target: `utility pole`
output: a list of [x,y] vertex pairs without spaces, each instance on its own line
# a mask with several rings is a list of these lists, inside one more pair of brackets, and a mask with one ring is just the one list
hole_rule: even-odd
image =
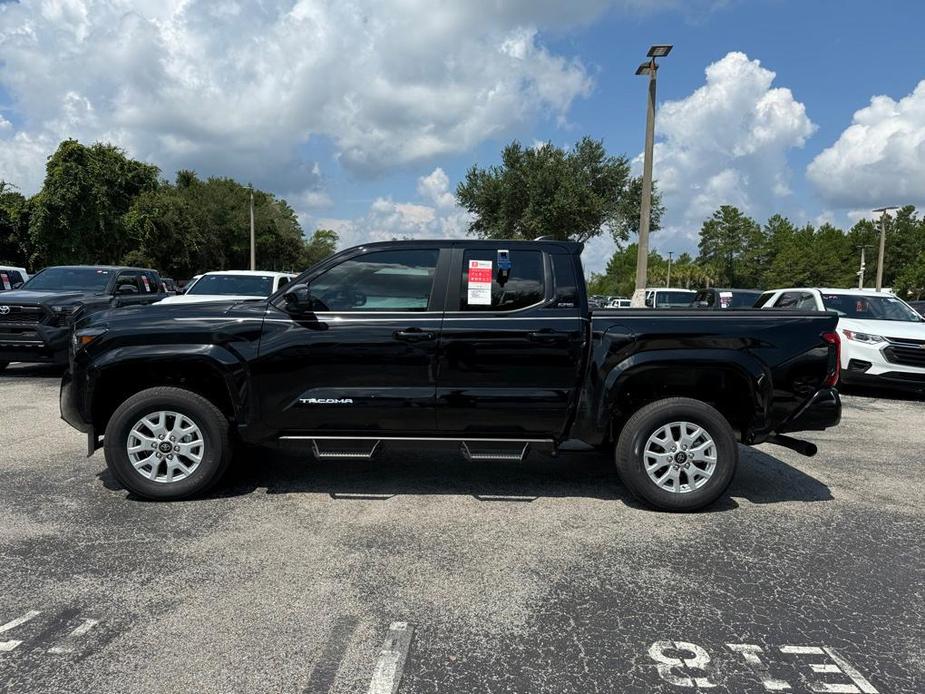
[[635,75],[648,75],[649,79],[642,187],[641,196],[640,221],[635,284],[635,288],[631,306],[638,307],[645,307],[645,292],[647,281],[647,267],[649,247],[649,233],[651,209],[652,175],[654,140],[654,129],[656,94],[656,77],[658,66],[655,59],[667,56],[672,49],[672,45],[652,45],[647,54],[650,60],[640,65],[636,71]]
[[864,287],[865,272],[866,268],[865,251],[870,245],[865,245],[858,246],[861,252],[860,268],[857,274],[859,279],[858,284],[858,289],[863,289]]
[[874,213],[881,213],[881,219],[877,273],[876,278],[876,292],[882,292],[882,280],[885,252],[885,244],[886,220],[888,211],[899,209],[895,206],[874,209]]
[[254,200],[253,189],[251,186],[250,195],[250,270],[256,270],[255,253],[255,232],[254,209]]
[[666,288],[670,288],[671,284],[670,280],[671,278],[671,272],[673,252],[668,250],[668,255],[669,257],[668,262],[668,266],[666,282]]

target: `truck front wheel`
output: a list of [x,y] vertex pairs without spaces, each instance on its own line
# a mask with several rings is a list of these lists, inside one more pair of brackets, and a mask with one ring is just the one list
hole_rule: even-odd
[[104,444],[106,462],[111,472],[126,489],[140,497],[159,500],[183,499],[202,493],[219,480],[227,468],[232,455],[228,420],[216,406],[198,394],[175,387],[155,387],[136,393],[120,405],[113,414],[106,428]]
[[712,503],[726,490],[733,477],[738,459],[738,448],[734,432],[723,415],[706,403],[688,398],[669,398],[645,405],[629,419],[620,434],[616,449],[616,466],[621,479],[634,495],[657,509],[672,511],[693,511]]

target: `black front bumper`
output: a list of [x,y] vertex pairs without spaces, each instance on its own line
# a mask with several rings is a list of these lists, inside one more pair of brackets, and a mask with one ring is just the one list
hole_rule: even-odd
[[827,388],[818,391],[790,418],[777,429],[777,433],[788,433],[802,431],[820,431],[835,426],[840,423],[842,406],[838,391],[834,388]]
[[66,327],[58,327],[41,325],[29,326],[28,330],[13,326],[0,326],[0,361],[13,362],[40,363],[64,365],[68,362],[70,329]]

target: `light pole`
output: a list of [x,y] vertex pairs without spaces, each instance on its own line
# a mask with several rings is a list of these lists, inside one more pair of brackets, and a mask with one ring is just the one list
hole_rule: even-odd
[[671,286],[670,280],[671,276],[671,272],[673,252],[668,250],[668,255],[669,257],[668,262],[668,266],[666,282],[666,288],[670,288]]
[[876,292],[882,291],[882,279],[884,263],[885,247],[885,224],[888,212],[899,208],[895,206],[873,209],[875,213],[881,213],[881,225],[879,243],[879,249],[876,282]]
[[859,279],[858,284],[859,289],[864,289],[864,279],[866,266],[865,255],[865,249],[872,246],[865,244],[857,247],[861,250],[860,268],[857,274]]
[[654,142],[654,127],[656,96],[657,58],[665,57],[671,52],[672,45],[651,45],[647,55],[650,59],[637,68],[635,75],[648,75],[649,79],[642,187],[641,196],[640,221],[635,286],[632,307],[645,307],[645,292],[647,280],[647,270],[652,184],[652,165]]
[[253,190],[251,187],[250,194],[250,270],[256,270],[255,255],[255,234],[254,211],[254,199]]

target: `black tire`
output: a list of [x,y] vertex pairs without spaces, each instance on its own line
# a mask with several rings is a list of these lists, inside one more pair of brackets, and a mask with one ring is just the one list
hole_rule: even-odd
[[[635,413],[624,426],[615,449],[616,466],[621,480],[635,496],[656,509],[681,512],[700,509],[716,501],[727,489],[733,478],[738,460],[738,448],[735,434],[723,415],[706,403],[688,398],[668,398],[648,404]],[[650,437],[667,424],[680,421],[689,422],[702,428],[712,438],[716,448],[716,466],[711,476],[696,489],[682,492],[664,490],[646,472],[644,458],[645,447]]]
[[[104,449],[107,466],[116,479],[129,491],[140,497],[157,500],[175,500],[189,498],[206,491],[220,479],[227,469],[233,454],[229,433],[229,420],[214,404],[196,393],[176,387],[155,387],[140,392],[130,397],[117,408],[106,427]],[[172,411],[188,417],[201,430],[204,449],[201,462],[186,478],[175,481],[161,482],[145,478],[130,462],[127,444],[129,434],[137,422],[147,415],[160,411]]]

